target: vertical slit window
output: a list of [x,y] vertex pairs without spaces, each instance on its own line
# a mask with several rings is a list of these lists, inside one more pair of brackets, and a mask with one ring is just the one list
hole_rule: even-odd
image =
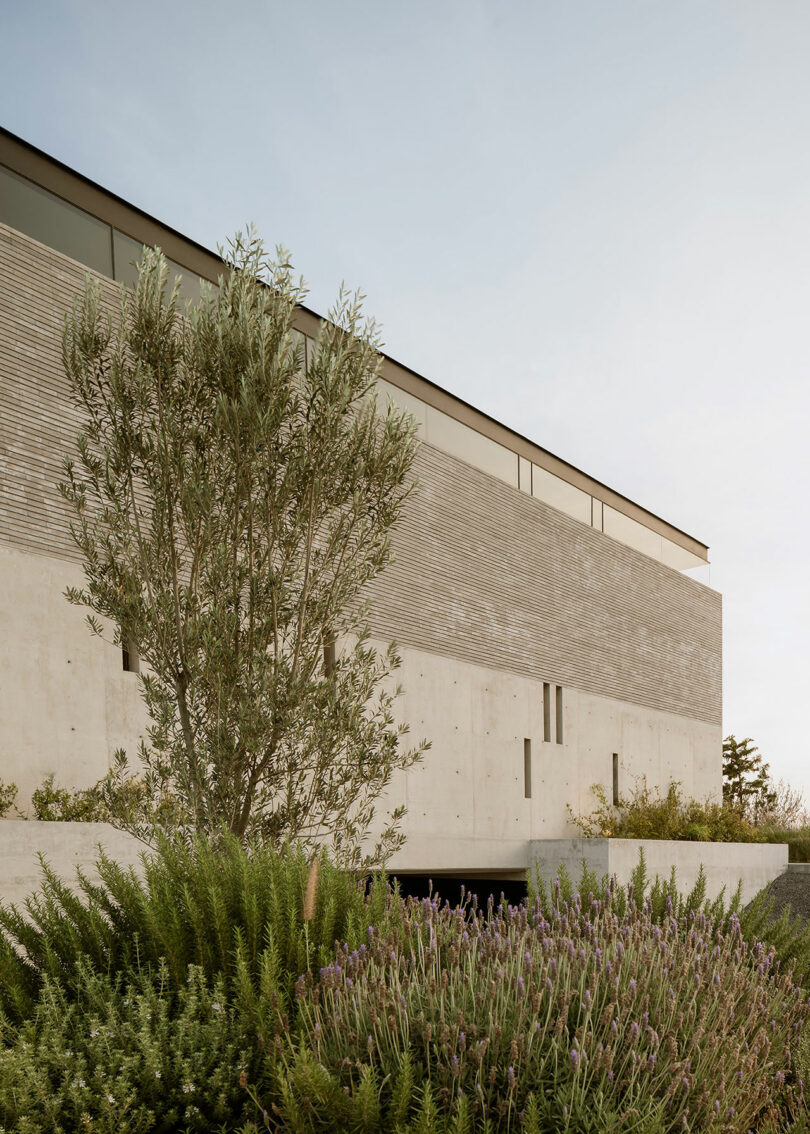
[[543,683],[543,738],[544,742],[551,742],[551,696],[549,683]]
[[524,738],[524,798],[531,799],[531,738]]
[[556,744],[563,744],[563,688],[560,686],[556,686]]
[[139,673],[139,658],[136,643],[130,638],[123,638],[121,647],[122,651],[122,663],[123,671],[128,672]]
[[613,806],[619,807],[619,758],[617,753],[613,753],[612,758],[612,798]]
[[331,640],[324,645],[323,650],[324,675],[328,678],[334,673],[336,658],[335,641]]

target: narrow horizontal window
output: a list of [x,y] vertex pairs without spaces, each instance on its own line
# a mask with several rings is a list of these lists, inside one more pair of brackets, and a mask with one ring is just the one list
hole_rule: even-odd
[[108,277],[112,277],[112,258],[111,229],[109,225],[36,184],[0,165],[0,221]]

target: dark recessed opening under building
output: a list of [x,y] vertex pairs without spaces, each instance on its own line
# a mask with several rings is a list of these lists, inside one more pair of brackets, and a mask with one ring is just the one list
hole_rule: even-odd
[[478,909],[486,910],[490,895],[496,907],[499,903],[502,895],[508,904],[517,905],[527,896],[527,885],[525,880],[504,880],[474,876],[461,877],[454,875],[401,873],[397,875],[392,875],[392,882],[396,879],[401,894],[405,897],[423,898],[432,895],[439,895],[443,904],[447,902],[454,906],[460,903],[465,896],[474,895]]

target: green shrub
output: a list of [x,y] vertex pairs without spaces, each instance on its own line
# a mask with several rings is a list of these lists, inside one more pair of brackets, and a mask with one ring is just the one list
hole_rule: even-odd
[[591,786],[598,805],[591,814],[576,816],[569,805],[569,816],[586,837],[599,837],[734,842],[767,842],[766,833],[751,822],[734,806],[707,801],[703,803],[684,797],[678,782],[672,782],[663,796],[657,788],[651,790],[644,779],[637,782],[630,795],[620,798],[616,806],[609,803],[604,788],[599,783]]
[[245,1104],[251,1102],[240,1084],[240,1075],[255,1066],[256,1039],[227,1002],[222,978],[209,985],[200,969],[190,966],[185,984],[173,992],[167,970],[160,968],[153,981],[142,978],[130,984],[94,973],[84,962],[78,966],[71,996],[47,977],[34,1015],[19,1028],[0,1022],[0,1127],[21,1134],[61,1134],[86,1129],[99,1134],[166,1134],[177,1131],[211,1131],[226,1125],[230,1131],[245,1118]]
[[200,838],[188,846],[164,842],[158,854],[144,856],[144,878],[99,854],[100,882],[92,882],[80,873],[78,896],[44,864],[41,891],[27,899],[22,909],[0,905],[0,1011],[14,1021],[31,1015],[46,976],[59,981],[67,996],[71,996],[84,962],[99,972],[124,976],[157,972],[162,965],[173,988],[184,987],[188,965],[197,965],[209,981],[222,974],[229,997],[239,991],[243,1008],[259,1017],[272,1003],[282,1016],[291,1003],[295,979],[308,968],[328,964],[337,938],[354,945],[365,939],[366,925],[384,919],[390,895],[384,878],[376,879],[366,900],[362,882],[332,866],[324,854],[320,860],[320,873],[311,919],[305,923],[302,910],[311,865],[303,850],[288,848],[279,853],[267,847],[242,848],[237,839],[228,837],[215,847]]
[[529,903],[538,901],[543,909],[552,909],[572,900],[578,894],[599,899],[603,907],[619,918],[625,917],[631,901],[645,909],[654,925],[662,926],[673,917],[685,932],[693,914],[709,916],[725,933],[733,916],[738,919],[743,939],[750,945],[762,942],[774,949],[776,959],[783,969],[790,969],[796,982],[810,991],[810,922],[786,909],[777,915],[775,901],[766,888],[744,907],[741,900],[741,886],[729,897],[724,889],[711,901],[706,896],[706,876],[702,866],[691,892],[679,891],[675,867],[667,878],[649,878],[644,853],[640,848],[639,861],[627,886],[619,886],[607,875],[599,879],[584,863],[579,885],[575,887],[564,868],[560,870],[553,886],[547,888],[537,870],[528,877]]
[[94,789],[79,789],[72,792],[64,788],[55,786],[54,782],[55,776],[51,774],[45,778],[42,785],[33,792],[31,800],[35,818],[42,821],[81,821],[85,822],[102,821],[106,818],[106,811],[102,806]]
[[16,810],[16,802],[18,791],[17,785],[12,782],[7,784],[0,779],[0,819],[5,818],[9,811]]
[[810,827],[803,826],[795,828],[771,825],[765,825],[761,828],[767,842],[788,843],[789,862],[804,863],[810,862]]
[[748,947],[732,914],[725,929],[694,909],[683,926],[673,916],[658,926],[649,900],[639,909],[631,894],[621,919],[597,897],[498,909],[489,916],[413,900],[400,906],[400,925],[370,934],[366,948],[342,950],[316,981],[309,974],[299,982],[299,1034],[284,1044],[281,1079],[271,1083],[269,1099],[284,1128],[299,1131],[434,1129],[511,1131],[520,1129],[594,1131],[621,1129],[712,1132],[741,1131],[779,1118],[801,1104],[801,1088],[791,1082],[791,1053],[808,1013],[808,1004],[787,973],[775,971],[775,956],[764,946]]

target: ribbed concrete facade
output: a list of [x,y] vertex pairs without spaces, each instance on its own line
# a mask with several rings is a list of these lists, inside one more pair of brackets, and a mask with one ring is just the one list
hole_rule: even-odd
[[[395,638],[405,653],[403,714],[416,738],[426,734],[435,743],[424,764],[396,786],[393,795],[409,802],[411,842],[399,869],[513,870],[533,839],[568,834],[566,803],[581,811],[593,781],[608,785],[614,752],[622,769],[623,788],[641,773],[662,785],[676,778],[695,796],[717,796],[720,787],[721,601],[717,592],[430,443],[423,443],[415,466],[420,486],[395,537],[396,562],[371,588],[374,633],[382,641]],[[63,455],[71,450],[81,423],[69,400],[60,354],[62,320],[87,276],[87,267],[4,224],[0,228],[0,780],[18,780],[24,797],[51,770],[67,786],[80,786],[103,774],[114,746],[133,746],[142,724],[133,674],[122,674],[116,650],[88,638],[79,613],[58,597],[65,585],[79,581],[80,569],[68,531],[69,517],[57,489]],[[111,312],[116,308],[117,285],[102,277]],[[547,697],[558,697],[549,731]],[[565,733],[556,737],[558,707]]]
[[[409,645],[710,722],[720,724],[720,663],[721,599],[716,592],[445,453],[423,443],[415,467],[420,486],[395,541],[397,563],[374,585],[375,631]],[[0,372],[4,378],[0,410],[0,531],[4,542],[50,555],[77,558],[68,530],[69,514],[58,492],[62,455],[71,451],[81,422],[70,402],[60,354],[62,321],[76,293],[83,290],[86,268],[0,224]],[[117,286],[103,280],[113,313]]]
[[395,541],[397,561],[374,586],[375,630],[402,643],[488,666],[720,725],[720,665],[721,599],[715,592],[440,451],[423,444],[415,467],[421,485]]

